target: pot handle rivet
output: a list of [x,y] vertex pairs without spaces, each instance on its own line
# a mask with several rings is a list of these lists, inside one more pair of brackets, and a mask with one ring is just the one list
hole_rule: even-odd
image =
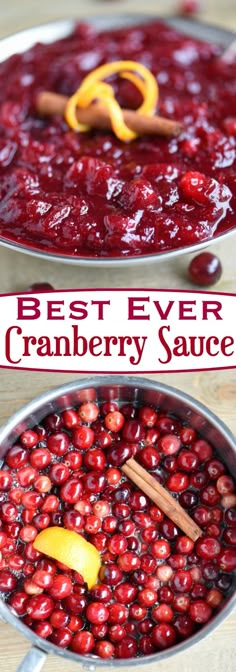
[[46,660],[47,656],[45,652],[40,649],[36,647],[32,647],[26,655],[20,664],[17,668],[16,672],[40,672]]

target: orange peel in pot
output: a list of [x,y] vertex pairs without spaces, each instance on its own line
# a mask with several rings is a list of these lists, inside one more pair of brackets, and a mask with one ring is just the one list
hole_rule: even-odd
[[82,536],[76,532],[61,527],[55,526],[44,529],[38,534],[33,543],[33,547],[38,551],[54,559],[79,573],[87,584],[90,590],[96,584],[101,563],[100,555],[94,545],[89,542]]

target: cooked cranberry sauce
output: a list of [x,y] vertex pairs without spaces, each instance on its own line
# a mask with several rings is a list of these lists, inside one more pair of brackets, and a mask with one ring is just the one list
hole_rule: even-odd
[[[235,154],[236,132],[236,64],[225,64],[220,57],[223,48],[184,36],[161,22],[153,22],[148,25],[96,33],[93,27],[80,24],[69,37],[49,45],[37,44],[27,52],[13,56],[0,65],[0,234],[5,238],[49,252],[78,256],[98,257],[131,256],[156,253],[197,243],[235,226],[236,199]],[[35,109],[35,98],[38,91],[49,90],[71,96],[87,73],[103,63],[122,59],[130,59],[142,62],[156,75],[160,89],[159,114],[183,122],[184,130],[179,138],[142,137],[129,144],[120,143],[111,133],[94,132],[78,134],[69,129],[62,118],[39,119]],[[114,79],[114,84],[120,105],[135,109],[140,103],[140,95],[131,82]]]
[[[8,450],[0,476],[0,590],[9,605],[24,623],[40,636],[80,654],[92,653],[103,658],[125,658],[147,655],[171,646],[189,637],[205,624],[221,606],[231,587],[233,571],[236,567],[236,497],[233,479],[211,445],[191,427],[178,418],[148,406],[134,407],[130,404],[119,406],[114,402],[99,404],[90,402],[46,417],[40,426],[24,431],[15,445]],[[35,550],[32,543],[39,531],[51,526],[62,526],[85,536],[100,551],[102,563],[97,584],[89,591],[80,575]],[[123,461],[134,455],[179,501],[205,533],[195,544],[138,489],[124,476],[120,468]]]

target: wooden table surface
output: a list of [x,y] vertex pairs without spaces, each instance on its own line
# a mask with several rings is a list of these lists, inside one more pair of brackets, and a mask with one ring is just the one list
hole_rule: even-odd
[[[55,288],[84,287],[107,287],[111,285],[115,287],[150,287],[191,288],[186,276],[186,269],[189,262],[189,254],[169,263],[152,264],[126,269],[101,270],[99,274],[93,269],[77,268],[39,260],[1,248],[0,253],[0,293],[18,291],[37,281],[49,281]],[[29,26],[67,16],[87,16],[91,14],[118,13],[143,11],[143,5],[135,0],[125,0],[118,2],[104,2],[93,0],[66,0],[60,0],[50,3],[46,0],[0,0],[0,37]],[[212,672],[233,671],[236,652],[235,628],[236,620],[235,616],[231,616],[221,627],[199,645],[169,661],[158,664],[159,672],[197,672],[200,668],[204,672],[208,669]],[[162,375],[162,381],[184,390],[209,406],[232,430],[236,431],[235,399],[236,395],[236,378],[235,371],[210,372]],[[48,389],[79,377],[65,374],[36,373],[2,370],[0,374],[0,424],[4,423],[12,413],[34,396]],[[1,624],[0,629],[0,652],[1,670],[5,672],[13,672],[29,648],[29,643],[6,624]],[[217,287],[221,291],[235,292],[236,280],[235,243],[234,237],[213,245],[213,249],[221,258],[224,269],[223,277]],[[201,16],[201,20],[236,29],[236,7],[235,0],[227,0],[223,3],[219,0],[203,0],[204,9]],[[71,672],[79,668],[75,665],[50,656],[44,666],[45,672]],[[177,2],[148,0],[145,4],[145,11],[161,14],[170,13],[176,8]],[[146,668],[154,672],[154,665]],[[150,378],[161,379],[161,376],[150,376]],[[127,672],[128,666],[122,669]]]

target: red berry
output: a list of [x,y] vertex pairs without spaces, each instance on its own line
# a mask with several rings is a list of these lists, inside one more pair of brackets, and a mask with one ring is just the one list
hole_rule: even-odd
[[154,556],[159,559],[165,559],[169,557],[171,552],[170,544],[165,540],[163,539],[162,539],[154,541],[151,545],[151,551]]
[[175,472],[177,473],[172,474],[167,478],[166,483],[167,488],[173,492],[181,492],[187,488],[189,484],[189,478],[186,473],[179,472]]
[[98,641],[95,646],[94,653],[96,655],[104,659],[108,659],[112,657],[114,653],[115,649],[114,645],[109,641],[103,639],[103,641]]
[[60,490],[60,495],[62,500],[70,504],[75,504],[81,497],[83,490],[82,482],[75,478],[70,478],[63,484]]
[[199,624],[207,623],[206,622],[210,619],[212,614],[212,610],[208,603],[207,602],[203,600],[198,600],[196,601],[191,603],[189,611],[190,618],[195,622]]
[[221,550],[221,546],[219,542],[216,538],[208,537],[207,536],[199,539],[197,541],[195,546],[197,555],[202,558],[207,560],[211,560],[218,557],[219,555]]
[[73,587],[70,577],[63,574],[60,574],[53,577],[53,582],[49,590],[50,594],[53,599],[59,599],[59,600],[63,599],[67,597],[71,594]]
[[210,286],[214,284],[220,280],[222,273],[222,266],[220,261],[218,257],[208,252],[203,252],[198,255],[191,261],[188,269],[190,280],[195,284],[202,286]]
[[97,418],[99,414],[99,409],[97,405],[95,403],[91,402],[86,402],[88,403],[83,403],[80,407],[78,411],[78,414],[81,420],[86,423],[90,423],[94,422]]
[[174,591],[184,593],[189,591],[192,585],[192,578],[189,570],[179,570],[177,571],[176,571],[171,580],[171,587]]
[[36,595],[29,598],[26,604],[26,610],[29,615],[35,620],[42,620],[46,619],[50,616],[52,612],[54,607],[54,603],[50,596],[43,595]]
[[72,435],[72,439],[73,445],[77,448],[81,450],[86,450],[90,448],[93,444],[95,435],[94,436],[94,431],[90,428],[86,426],[80,426],[79,428],[74,430]]
[[119,659],[123,659],[132,658],[136,655],[138,647],[136,640],[132,637],[128,636],[125,636],[122,640],[115,645],[115,657]]
[[95,641],[93,635],[88,631],[84,630],[80,632],[74,635],[74,636],[71,643],[71,648],[73,652],[85,655],[90,653],[94,650]]
[[117,602],[112,604],[109,607],[109,617],[108,619],[110,624],[114,625],[115,624],[121,624],[128,620],[129,610],[124,604]]
[[24,447],[32,449],[30,448],[32,448],[37,444],[39,440],[39,436],[38,435],[35,431],[31,430],[27,430],[21,434],[20,439],[21,442]]
[[165,623],[161,623],[153,628],[151,635],[151,639],[153,646],[157,649],[164,649],[171,646],[175,644],[176,638],[176,633],[174,627],[170,625]]
[[107,621],[109,616],[109,611],[107,607],[101,602],[91,602],[88,606],[86,610],[86,616],[89,622],[98,625],[103,623]]
[[11,487],[13,482],[13,478],[12,476],[8,471],[4,470],[0,470],[0,491],[8,491]]
[[104,423],[106,428],[111,431],[116,433],[120,431],[124,425],[125,419],[122,413],[118,411],[114,410],[114,411],[108,413],[105,417]]

